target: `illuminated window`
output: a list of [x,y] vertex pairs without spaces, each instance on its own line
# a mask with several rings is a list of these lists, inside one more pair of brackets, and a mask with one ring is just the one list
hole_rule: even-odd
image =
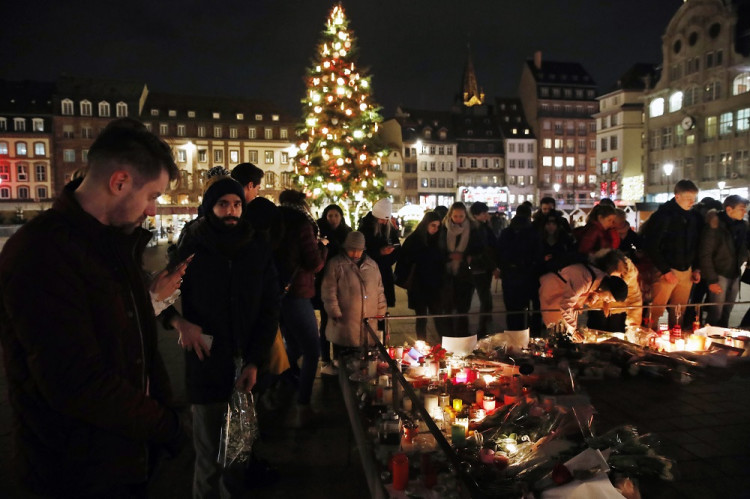
[[657,98],[652,101],[649,106],[650,117],[657,117],[663,115],[664,111],[664,98]]
[[73,101],[69,99],[65,99],[61,101],[61,111],[62,115],[73,115],[74,113]]
[[127,117],[128,115],[128,107],[126,103],[122,102],[118,102],[116,105],[116,116],[119,117]]
[[110,115],[110,105],[109,103],[105,101],[101,101],[98,105],[98,113],[100,117],[109,117]]
[[733,95],[737,95],[741,94],[746,93],[750,90],[750,72],[746,72],[740,74],[734,78],[733,83]]
[[672,112],[678,111],[682,108],[683,98],[683,92],[677,91],[672,94],[669,98],[669,111]]

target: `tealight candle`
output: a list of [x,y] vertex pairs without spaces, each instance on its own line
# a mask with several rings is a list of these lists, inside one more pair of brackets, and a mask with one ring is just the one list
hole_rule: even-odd
[[483,402],[483,407],[485,411],[489,412],[495,410],[496,405],[496,401],[494,396],[492,395],[488,395],[484,397]]
[[460,412],[462,410],[463,406],[463,400],[460,398],[456,398],[452,400],[453,408],[456,412]]

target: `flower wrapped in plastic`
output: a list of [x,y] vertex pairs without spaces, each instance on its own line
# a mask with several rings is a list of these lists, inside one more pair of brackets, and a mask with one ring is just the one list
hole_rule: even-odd
[[[219,449],[218,462],[223,468],[227,469],[236,463],[245,463],[250,460],[253,443],[258,436],[259,431],[252,393],[246,393],[239,390],[235,387],[230,398],[225,416],[225,420],[222,429]],[[235,383],[239,377],[242,370],[242,359],[235,359]]]
[[674,462],[656,452],[657,441],[652,434],[640,435],[634,426],[625,425],[616,427],[602,435],[589,440],[589,445],[593,448],[603,450],[608,449],[610,453],[607,462],[612,469],[630,477],[651,477],[669,481],[673,480],[672,467]]

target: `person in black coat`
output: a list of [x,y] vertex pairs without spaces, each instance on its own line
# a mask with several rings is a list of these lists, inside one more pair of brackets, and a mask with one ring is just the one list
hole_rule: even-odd
[[[396,266],[395,275],[396,283],[407,288],[408,307],[414,310],[416,315],[435,314],[442,314],[441,296],[442,276],[444,269],[443,257],[439,244],[439,232],[441,224],[441,217],[436,212],[429,212],[424,215],[422,220],[405,241]],[[427,328],[427,318],[417,318],[416,323],[416,329],[417,339],[426,340]]]
[[[643,232],[645,252],[656,268],[656,272],[651,284],[652,296],[651,320],[654,324],[663,313],[666,304],[679,305],[684,309],[688,302],[693,284],[702,280],[698,262],[698,244],[703,222],[699,215],[692,210],[699,188],[690,180],[684,179],[677,182],[674,189],[675,196],[657,209],[648,220]],[[669,328],[673,327],[676,323],[675,307],[668,307]],[[683,328],[690,325],[682,323]]]
[[[332,204],[324,208],[321,218],[316,221],[320,232],[320,238],[329,240],[326,264],[335,256],[341,252],[346,236],[353,230],[346,224],[343,211],[338,205]],[[321,283],[325,272],[325,268],[315,276],[315,296],[313,300],[314,307],[320,311],[320,332],[321,360],[323,364],[321,368],[321,374],[332,375],[337,373],[332,363],[330,348],[330,343],[326,337],[326,329],[328,322],[328,316],[321,299]]]
[[[266,361],[278,327],[280,300],[279,283],[270,245],[261,238],[255,237],[249,223],[240,217],[245,202],[241,185],[229,176],[218,176],[209,179],[202,203],[204,216],[189,226],[180,240],[175,257],[179,262],[191,255],[195,255],[187,269],[182,287],[182,317],[171,307],[162,314],[166,322],[179,330],[181,343],[185,349],[185,366],[187,397],[192,406],[193,418],[193,438],[196,450],[194,494],[201,497],[219,493],[219,481],[224,479],[221,468],[216,462],[224,413],[234,388],[250,391],[256,383],[258,367]],[[206,344],[207,336],[212,337],[212,344]]]
[[531,303],[534,309],[539,310],[539,287],[538,280],[544,256],[542,242],[538,231],[531,224],[531,210],[524,206],[519,206],[509,226],[501,233],[498,243],[498,259],[500,267],[504,302],[508,313],[507,318],[508,330],[522,330],[529,327],[534,334],[541,332],[541,317],[537,314],[532,314],[530,324],[526,318],[526,314],[510,312],[520,312],[526,310]]
[[374,204],[372,211],[365,216],[360,222],[357,230],[365,235],[366,243],[366,253],[377,263],[380,270],[388,308],[395,306],[395,293],[392,267],[397,261],[400,247],[399,232],[395,222],[391,217],[392,209],[392,202],[387,199],[381,199]]
[[490,218],[489,209],[485,202],[474,202],[470,208],[470,212],[477,225],[477,231],[481,246],[481,252],[472,259],[471,269],[477,294],[480,304],[479,312],[487,314],[479,317],[478,337],[487,336],[492,319],[491,313],[493,308],[491,285],[493,276],[500,276],[496,260],[497,244],[497,239],[489,222]]

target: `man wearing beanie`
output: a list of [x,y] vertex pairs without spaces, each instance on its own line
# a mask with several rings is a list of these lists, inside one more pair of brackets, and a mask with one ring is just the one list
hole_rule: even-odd
[[249,393],[255,384],[258,366],[265,362],[276,334],[279,316],[279,286],[270,246],[264,239],[255,237],[248,223],[240,217],[245,205],[242,185],[227,175],[219,173],[208,179],[202,202],[203,216],[187,227],[179,241],[173,264],[195,255],[185,274],[182,286],[182,317],[173,309],[168,309],[166,320],[179,331],[179,343],[185,348],[187,399],[192,404],[193,420],[193,434],[196,456],[193,487],[193,497],[218,497],[220,490],[233,492],[234,487],[216,462],[224,413],[234,387]]
[[400,244],[399,239],[399,232],[395,222],[392,218],[392,204],[390,200],[385,198],[376,202],[373,206],[372,211],[362,218],[357,231],[364,233],[366,244],[366,252],[377,264],[380,271],[387,303],[389,307],[395,306],[395,293],[393,273],[392,268],[398,257]]
[[[343,251],[332,258],[326,267],[321,286],[321,296],[326,310],[331,320],[327,334],[329,341],[333,344],[334,358],[339,359],[342,353],[348,349],[358,348],[364,343],[367,333],[364,327],[363,318],[385,314],[387,307],[380,272],[374,260],[364,254],[365,244],[365,237],[361,232],[355,231],[347,234],[343,247]],[[371,328],[376,329],[375,321],[371,321]]]

